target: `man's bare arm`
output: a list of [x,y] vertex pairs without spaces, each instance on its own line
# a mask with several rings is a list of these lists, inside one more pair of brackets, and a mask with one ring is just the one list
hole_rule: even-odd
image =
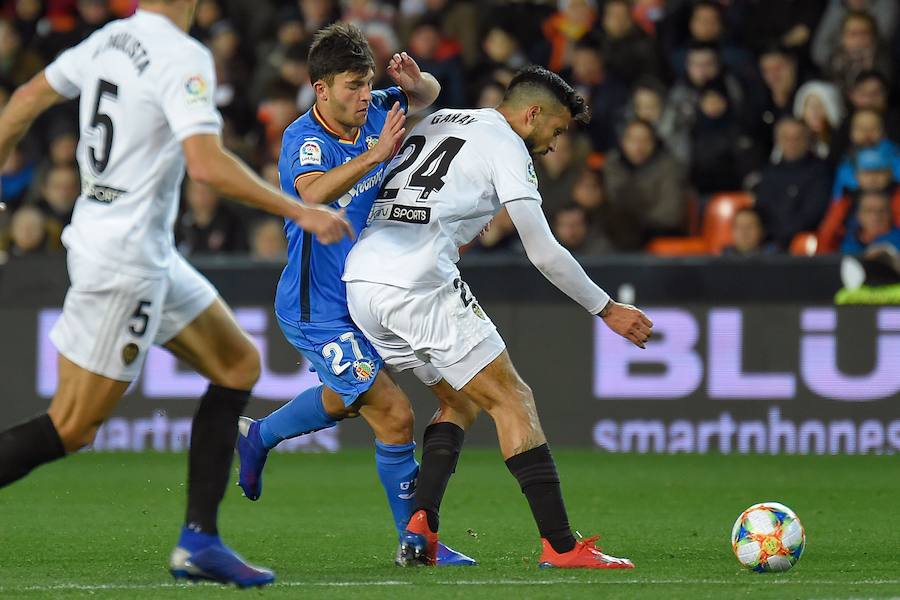
[[204,134],[189,137],[182,143],[189,173],[192,179],[210,186],[223,195],[239,200],[269,213],[293,220],[303,229],[315,234],[324,243],[333,243],[347,236],[353,237],[354,233],[349,223],[344,219],[342,214],[323,207],[305,206],[265,182],[229,151],[224,148],[218,135]]
[[42,71],[16,90],[5,108],[0,115],[0,165],[5,164],[16,145],[22,139],[36,119],[52,106],[66,99],[51,87]]
[[367,173],[381,163],[391,158],[397,145],[405,133],[405,115],[397,101],[390,111],[375,146],[346,163],[319,174],[298,178],[294,183],[299,196],[306,204],[328,204],[338,199],[346,193]]

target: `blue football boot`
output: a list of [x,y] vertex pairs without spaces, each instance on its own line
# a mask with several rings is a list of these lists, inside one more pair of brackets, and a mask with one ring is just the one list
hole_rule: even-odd
[[268,449],[263,445],[259,431],[259,423],[247,417],[240,417],[238,425],[239,431],[237,446],[240,464],[239,473],[239,484],[248,500],[256,501],[261,496],[262,486],[262,473],[268,454]]
[[436,567],[464,566],[477,566],[478,564],[476,560],[460,552],[454,550],[441,542],[438,542]]
[[213,542],[192,551],[184,548],[185,532],[178,544],[171,554],[169,568],[171,574],[177,580],[200,581],[211,581],[227,585],[232,584],[241,588],[265,586],[274,582],[275,578],[273,571],[249,564],[237,553],[223,544],[217,536],[206,536]]

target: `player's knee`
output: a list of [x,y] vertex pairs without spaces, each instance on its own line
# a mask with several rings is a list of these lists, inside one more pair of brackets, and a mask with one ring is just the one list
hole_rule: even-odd
[[386,434],[390,435],[393,443],[403,443],[413,438],[414,414],[411,406],[407,403],[398,403],[391,406],[389,410],[385,411],[382,421],[383,428]]
[[259,379],[261,372],[261,360],[259,352],[253,344],[248,342],[235,357],[224,365],[218,378],[222,381],[215,382],[229,388],[244,390],[252,389]]
[[464,429],[468,429],[473,424],[481,410],[475,403],[467,399],[461,399],[450,402],[442,400],[439,409],[433,418],[431,423],[444,422],[452,422],[457,424]]

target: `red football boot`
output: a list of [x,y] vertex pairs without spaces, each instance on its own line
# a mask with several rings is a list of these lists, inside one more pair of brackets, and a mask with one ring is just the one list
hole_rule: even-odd
[[599,535],[583,539],[576,540],[576,546],[571,550],[564,553],[557,553],[546,539],[542,538],[543,550],[538,567],[545,568],[574,568],[597,569],[634,569],[634,565],[628,558],[618,558],[604,554],[594,543],[599,540]]
[[408,523],[406,529],[400,538],[400,543],[395,561],[398,566],[415,566],[420,565],[435,566],[437,562],[438,542],[438,534],[431,531],[428,522],[425,510],[420,510],[413,514]]

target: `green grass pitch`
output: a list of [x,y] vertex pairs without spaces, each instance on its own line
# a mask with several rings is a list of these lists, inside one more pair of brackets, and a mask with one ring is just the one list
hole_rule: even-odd
[[[371,450],[351,450],[332,455],[272,455],[267,469],[263,499],[254,504],[242,498],[237,487],[230,488],[220,516],[223,537],[250,560],[276,569],[278,584],[265,590],[242,591],[211,585],[175,585],[164,568],[176,536],[184,505],[185,455],[83,453],[35,472],[29,478],[0,492],[0,598],[79,598],[142,599],[238,597],[245,598],[577,598],[884,598],[900,596],[900,479],[896,457],[648,456],[610,455],[587,451],[555,451],[573,526],[586,534],[601,533],[606,551],[635,560],[635,571],[547,571],[536,568],[539,546],[527,505],[495,450],[466,450],[446,496],[442,520],[442,540],[480,559],[481,566],[467,569],[400,569],[393,566],[394,538],[383,493],[377,482]],[[789,573],[759,575],[742,570],[730,551],[729,536],[733,520],[750,504],[770,500],[782,501],[797,512],[807,531],[807,552]]]

